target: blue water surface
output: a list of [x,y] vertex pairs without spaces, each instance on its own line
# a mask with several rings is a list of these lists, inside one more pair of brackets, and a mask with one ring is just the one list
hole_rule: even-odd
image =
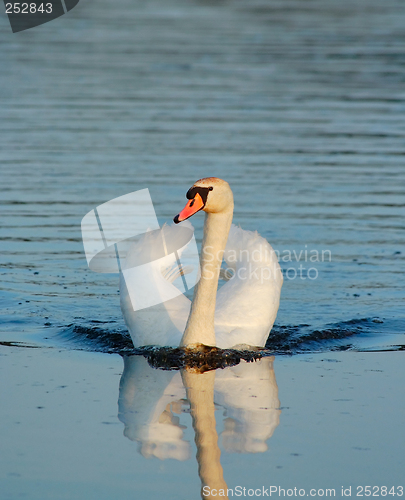
[[[119,306],[118,276],[93,273],[87,268],[79,225],[84,214],[106,201],[138,189],[149,188],[160,223],[169,222],[184,205],[187,189],[200,177],[217,176],[230,182],[235,198],[234,222],[267,238],[279,255],[285,278],[279,312],[267,347],[276,354],[274,373],[281,412],[266,452],[227,451],[220,436],[221,461],[228,484],[260,487],[265,483],[320,488],[372,484],[401,485],[403,466],[403,368],[402,351],[405,344],[404,279],[405,263],[405,32],[405,11],[401,0],[342,0],[338,2],[314,0],[159,1],[121,0],[117,2],[83,0],[67,15],[31,30],[13,34],[4,13],[0,13],[0,212],[2,400],[3,444],[2,498],[112,498],[118,491],[122,498],[198,498],[200,491],[192,427],[187,405],[179,412],[162,409],[162,419],[179,417],[191,449],[188,460],[145,458],[131,440],[122,437],[123,422],[118,419],[119,378],[124,366],[118,351],[128,339]],[[244,436],[234,405],[218,397],[214,395],[218,434]],[[201,244],[203,215],[193,217],[197,240]]]

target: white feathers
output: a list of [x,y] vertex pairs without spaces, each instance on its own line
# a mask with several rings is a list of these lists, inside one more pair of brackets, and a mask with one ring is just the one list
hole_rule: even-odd
[[[232,224],[224,253],[225,269],[221,269],[221,277],[228,281],[218,289],[215,313],[215,326],[216,346],[223,348],[250,346],[264,346],[277,314],[283,277],[275,253],[269,243],[256,232],[247,231]],[[182,295],[162,304],[134,312],[122,274],[120,280],[121,307],[125,320],[135,346],[150,345],[171,346],[175,347],[179,345],[189,315],[191,303],[189,299]],[[164,268],[157,269],[151,276],[159,287],[174,287],[173,282],[183,274],[192,272],[191,266],[179,267],[173,258]],[[139,257],[139,249],[129,250],[126,259],[127,267]],[[141,256],[152,261],[154,256],[153,245],[148,245],[150,256]],[[146,238],[159,238],[155,234]],[[193,228],[189,222],[185,222],[189,227]]]

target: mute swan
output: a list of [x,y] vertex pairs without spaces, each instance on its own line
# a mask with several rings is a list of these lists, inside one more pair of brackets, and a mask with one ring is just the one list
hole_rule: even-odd
[[[187,224],[185,220],[201,210],[206,212],[200,262],[201,277],[194,289],[193,303],[184,294],[153,307],[134,312],[125,281],[120,275],[120,299],[123,315],[135,346],[150,345],[197,348],[202,344],[222,348],[239,348],[249,346],[263,347],[275,320],[278,309],[283,278],[276,255],[269,243],[256,232],[246,231],[232,224],[234,203],[232,190],[227,182],[218,178],[212,177],[199,180],[188,190],[186,197],[190,200],[185,207],[174,219],[175,223]],[[151,277],[162,289],[171,287],[175,276],[159,265]],[[217,292],[223,258],[233,275]],[[129,250],[126,259],[128,268],[135,250]]]

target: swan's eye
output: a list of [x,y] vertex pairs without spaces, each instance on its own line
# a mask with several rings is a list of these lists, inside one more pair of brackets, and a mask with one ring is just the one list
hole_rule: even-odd
[[206,187],[193,186],[187,191],[186,197],[188,200],[192,200],[197,196],[195,195],[199,194],[204,204],[205,205],[209,191],[213,190],[213,187]]

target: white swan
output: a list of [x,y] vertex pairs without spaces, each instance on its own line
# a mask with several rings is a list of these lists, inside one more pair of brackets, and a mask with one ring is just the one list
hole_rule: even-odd
[[[256,232],[245,231],[231,224],[233,215],[233,195],[228,183],[220,179],[212,177],[199,180],[187,191],[188,204],[174,219],[175,223],[182,222],[201,210],[206,211],[200,263],[201,277],[194,289],[193,303],[183,295],[153,307],[134,312],[125,281],[122,274],[120,278],[121,308],[135,346],[150,345],[199,347],[201,344],[223,348],[250,346],[264,346],[277,314],[283,278],[276,255],[269,243]],[[163,290],[173,286],[176,276],[167,271],[172,263],[169,254],[166,260],[159,259],[151,280]],[[223,259],[234,275],[217,291],[220,270]],[[126,259],[126,268],[130,267],[135,250],[129,249]]]

